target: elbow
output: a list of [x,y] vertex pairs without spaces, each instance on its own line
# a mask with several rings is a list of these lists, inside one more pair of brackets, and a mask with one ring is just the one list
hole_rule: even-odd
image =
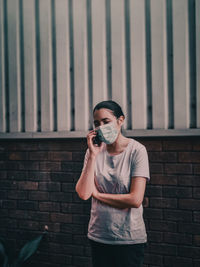
[[87,194],[80,191],[79,191],[77,187],[75,189],[80,199],[81,198],[83,200],[88,200],[91,196],[91,194]]
[[91,196],[92,195],[78,193],[78,195],[81,199],[85,201],[89,199]]
[[134,208],[139,208],[141,206],[141,202],[134,202],[132,206]]
[[142,202],[140,199],[136,198],[134,199],[132,199],[131,204],[130,204],[132,208],[139,208],[141,206]]

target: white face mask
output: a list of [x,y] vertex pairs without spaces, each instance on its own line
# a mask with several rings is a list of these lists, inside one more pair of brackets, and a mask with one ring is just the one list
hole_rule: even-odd
[[100,140],[105,143],[107,144],[111,144],[115,142],[117,138],[118,134],[118,131],[114,123],[113,122],[106,124],[98,127],[97,129],[96,127],[96,131]]

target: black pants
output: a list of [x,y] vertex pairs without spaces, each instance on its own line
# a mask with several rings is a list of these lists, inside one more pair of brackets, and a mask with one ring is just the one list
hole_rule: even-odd
[[142,244],[120,245],[113,245],[98,243],[91,240],[90,241],[92,252],[92,257],[93,267],[142,267],[144,256],[144,249],[146,244]]

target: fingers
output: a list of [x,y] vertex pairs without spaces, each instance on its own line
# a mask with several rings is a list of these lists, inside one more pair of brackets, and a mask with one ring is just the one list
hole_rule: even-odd
[[94,131],[96,130],[93,130],[89,132],[87,136],[88,144],[89,145],[93,144],[93,138],[98,134]]

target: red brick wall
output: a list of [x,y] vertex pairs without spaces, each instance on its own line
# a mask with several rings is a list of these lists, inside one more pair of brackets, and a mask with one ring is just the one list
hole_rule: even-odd
[[[49,234],[41,244],[38,253],[32,257],[33,263],[29,266],[55,267],[74,266],[87,267],[91,266],[90,251],[86,236],[90,207],[90,201],[85,202],[79,199],[74,190],[76,182],[81,172],[86,144],[84,139],[71,139],[66,140],[0,140],[0,236],[6,237],[9,241],[10,246],[17,250],[28,240],[41,232],[47,224],[49,228]],[[200,138],[189,137],[191,138],[149,138],[137,139],[146,146],[149,154],[151,177],[151,181],[147,186],[146,195],[147,199],[144,214],[148,235],[148,245],[146,249],[144,267],[151,266],[182,266],[200,266],[200,163]]]

